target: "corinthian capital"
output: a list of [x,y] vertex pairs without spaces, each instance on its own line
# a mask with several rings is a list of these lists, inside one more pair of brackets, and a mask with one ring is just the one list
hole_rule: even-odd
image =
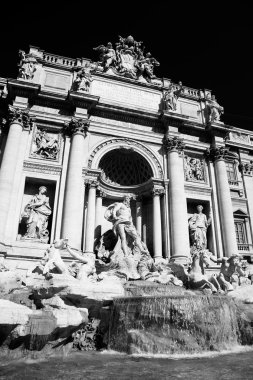
[[239,165],[239,169],[244,176],[253,176],[253,161],[249,161],[251,162],[241,162]]
[[184,150],[185,146],[183,139],[176,136],[171,137],[169,136],[164,136],[163,142],[165,149],[169,152],[174,151],[181,152]]
[[29,112],[26,108],[26,110],[22,110],[19,108],[14,107],[10,105],[9,106],[8,118],[9,124],[16,123],[17,123],[21,124],[24,129],[31,129],[34,121],[34,119],[30,117]]
[[164,188],[160,188],[154,187],[151,192],[152,192],[152,195],[155,196],[159,196],[164,194],[165,192]]
[[213,146],[215,147],[208,148],[206,151],[206,157],[210,160],[214,161],[219,159],[223,159],[224,160],[228,155],[228,149],[227,149],[223,147],[219,147]]
[[73,135],[74,134],[82,134],[85,138],[87,135],[87,133],[89,129],[90,121],[87,119],[81,119],[73,118],[69,121],[71,122],[66,122],[64,126],[64,133],[69,136]]

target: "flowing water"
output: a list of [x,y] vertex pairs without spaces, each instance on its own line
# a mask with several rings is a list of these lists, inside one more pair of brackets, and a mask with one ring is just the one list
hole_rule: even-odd
[[253,347],[245,344],[253,344],[253,332],[251,320],[241,318],[242,312],[234,302],[227,297],[186,294],[184,290],[177,290],[164,297],[164,288],[160,287],[156,289],[146,285],[138,288],[130,286],[126,297],[115,299],[111,313],[109,333],[107,337],[110,349],[98,352],[72,352],[67,356],[52,356],[45,358],[40,357],[40,352],[30,352],[30,359],[21,359],[11,360],[7,357],[0,357],[0,379],[27,380],[54,379],[65,380],[77,379],[93,380],[148,379],[221,380],[253,380]]
[[0,361],[0,379],[5,380],[46,380],[73,380],[133,380],[137,379],[154,380],[158,379],[169,380],[179,379],[188,380],[253,380],[253,352],[247,347],[236,349],[228,354],[221,354],[207,353],[190,356],[182,355],[164,356],[136,356],[123,354],[119,354],[114,352],[97,352],[73,353],[66,357],[53,357],[42,360],[31,360],[31,359],[8,362]]
[[214,351],[225,349],[240,343],[240,335],[238,323],[238,314],[236,306],[232,300],[226,297],[202,296],[159,296],[133,297],[127,297],[116,299],[112,313],[109,337],[109,346],[111,349],[130,354],[139,353],[159,354],[192,353],[200,352],[209,350]]

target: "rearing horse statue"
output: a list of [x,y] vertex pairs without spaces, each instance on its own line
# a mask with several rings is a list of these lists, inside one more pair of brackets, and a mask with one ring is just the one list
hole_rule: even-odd
[[213,294],[216,293],[221,289],[214,276],[213,275],[209,281],[205,272],[204,265],[210,266],[210,259],[208,255],[204,250],[200,251],[196,250],[192,256],[192,263],[190,268],[188,272],[182,264],[171,263],[170,266],[175,275],[181,280],[183,281],[184,285],[190,288],[195,289],[202,289],[206,288],[211,290]]

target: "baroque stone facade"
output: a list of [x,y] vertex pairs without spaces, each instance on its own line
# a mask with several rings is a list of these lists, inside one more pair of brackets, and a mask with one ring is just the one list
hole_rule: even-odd
[[[97,242],[114,225],[103,216],[110,205],[122,201],[125,196],[129,197],[133,223],[141,240],[155,259],[168,258],[173,262],[186,263],[193,251],[200,248],[210,252],[219,259],[239,253],[250,261],[253,256],[253,133],[226,125],[222,121],[223,108],[209,90],[200,90],[177,84],[166,78],[156,78],[155,69],[160,63],[149,53],[144,54],[143,43],[130,36],[120,38],[114,47],[111,43],[97,46],[98,62],[92,62],[88,59],[75,59],[57,56],[31,46],[29,53],[21,51],[17,79],[0,79],[1,96],[0,101],[1,122],[0,147],[0,256],[12,265],[27,268],[57,239],[67,238],[71,247],[91,255]],[[201,213],[202,220],[196,212],[197,206]]]

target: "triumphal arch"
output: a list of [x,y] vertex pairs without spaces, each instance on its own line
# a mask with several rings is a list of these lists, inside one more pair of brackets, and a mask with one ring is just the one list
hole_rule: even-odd
[[[149,53],[144,53],[143,45],[132,37],[119,37],[117,43],[95,46],[96,62],[86,58],[75,59],[48,53],[39,48],[31,46],[28,54],[21,50],[17,79],[0,78],[1,143],[0,164],[0,259],[13,267],[23,269],[31,267],[55,240],[67,237],[72,248],[81,252],[94,253],[97,242],[113,226],[104,216],[107,207],[114,202],[122,202],[125,196],[129,196],[133,223],[140,237],[155,260],[164,257],[176,262],[185,263],[190,256],[193,249],[207,249],[218,258],[239,254],[251,261],[253,254],[253,133],[222,122],[223,109],[209,89],[194,89],[166,78],[158,78],[155,71],[160,62]],[[67,253],[64,259],[69,260]]]

